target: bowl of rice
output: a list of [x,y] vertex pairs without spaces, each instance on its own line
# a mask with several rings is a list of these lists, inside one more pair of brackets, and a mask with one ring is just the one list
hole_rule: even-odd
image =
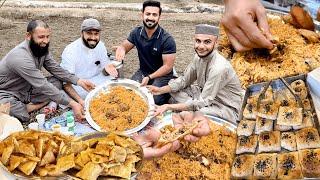
[[85,100],[85,109],[86,113],[85,115],[86,119],[91,126],[98,131],[105,132],[114,131],[121,132],[128,135],[139,131],[148,124],[152,117],[152,108],[154,108],[154,100],[152,95],[146,87],[141,87],[139,83],[135,81],[127,79],[119,79],[107,82],[99,86],[92,91],[88,94]]

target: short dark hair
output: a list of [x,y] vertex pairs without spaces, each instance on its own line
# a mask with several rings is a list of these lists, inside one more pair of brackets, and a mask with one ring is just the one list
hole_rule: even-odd
[[41,20],[32,20],[28,23],[27,28],[27,32],[31,33],[38,27],[42,27],[47,29],[48,28],[49,28],[48,24],[44,22]]
[[161,5],[159,1],[149,0],[145,1],[144,0],[142,12],[144,12],[145,8],[148,6],[158,7],[159,9],[159,15],[161,15],[162,10]]

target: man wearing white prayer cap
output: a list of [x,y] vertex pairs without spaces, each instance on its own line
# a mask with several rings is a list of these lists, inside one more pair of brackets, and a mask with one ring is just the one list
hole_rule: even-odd
[[234,70],[229,61],[219,54],[216,48],[219,35],[219,28],[205,24],[199,24],[201,25],[196,25],[194,39],[194,47],[196,54],[193,60],[186,69],[183,76],[176,78],[178,79],[171,80],[167,86],[161,87],[147,86],[151,92],[155,95],[166,93],[170,93],[175,104],[165,104],[156,108],[156,115],[164,112],[168,110],[183,111],[183,110],[198,111],[225,119],[232,122],[237,122],[241,107],[242,99],[244,95],[244,91],[241,87],[240,82]]

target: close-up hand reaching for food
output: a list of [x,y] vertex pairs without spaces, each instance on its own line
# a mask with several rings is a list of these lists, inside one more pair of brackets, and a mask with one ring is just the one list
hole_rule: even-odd
[[[271,49],[273,46],[270,40],[271,36],[268,23],[265,9],[262,5],[259,0],[254,0],[249,3],[245,0],[225,0],[225,12],[221,22],[232,45],[236,51],[246,51],[250,50],[254,48],[264,48]],[[263,32],[260,31],[263,30]]]

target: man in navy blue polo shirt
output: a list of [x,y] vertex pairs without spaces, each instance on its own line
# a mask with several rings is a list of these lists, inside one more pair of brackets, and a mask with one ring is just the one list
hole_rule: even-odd
[[[158,24],[160,19],[161,10],[160,2],[156,1],[146,1],[143,3],[142,16],[143,22],[143,26],[139,26],[133,29],[130,34],[128,38],[117,48],[116,53],[116,59],[120,61],[124,59],[125,54],[129,52],[133,47],[137,48],[140,63],[140,67],[137,72],[133,75],[131,79],[140,82],[142,86],[149,85],[153,85],[159,87],[167,85],[169,80],[173,78],[173,68],[176,55],[176,45],[174,40],[172,36],[168,33]],[[154,96],[155,103],[159,105],[166,104],[171,95],[167,94]]]

